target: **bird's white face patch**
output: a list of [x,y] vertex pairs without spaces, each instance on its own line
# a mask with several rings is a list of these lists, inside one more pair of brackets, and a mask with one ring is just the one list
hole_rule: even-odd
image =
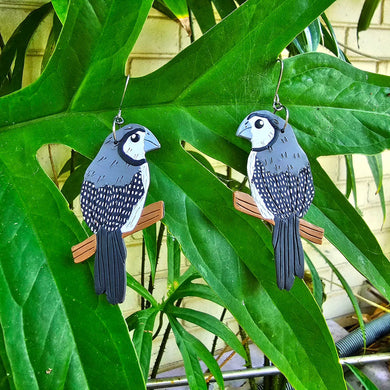
[[145,136],[145,132],[143,131],[138,131],[133,134],[127,138],[126,142],[123,145],[123,152],[130,157],[135,160],[140,160],[144,158],[145,158],[144,143]]
[[265,146],[269,144],[274,137],[275,133],[275,128],[270,124],[269,119],[258,116],[254,116],[248,120],[251,126],[252,137],[251,142],[252,140],[252,148],[260,148]]

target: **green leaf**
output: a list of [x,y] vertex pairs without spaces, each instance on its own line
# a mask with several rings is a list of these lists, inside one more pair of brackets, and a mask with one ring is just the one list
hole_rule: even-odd
[[221,371],[217,363],[214,358],[204,345],[197,339],[185,330],[173,316],[169,315],[168,317],[179,348],[183,358],[187,378],[189,383],[189,387],[195,389],[207,389],[206,383],[198,359],[200,359],[206,364],[210,371],[214,376],[220,388],[224,390],[224,383]]
[[60,33],[62,29],[62,25],[56,13],[54,11],[53,15],[53,19],[52,26],[47,42],[44,54],[42,59],[41,70],[42,71],[43,71],[55,49],[56,44],[58,40]]
[[[13,92],[21,88],[24,67],[25,57],[28,45],[37,28],[52,9],[51,3],[47,3],[30,13],[16,29],[6,44],[0,55],[0,87],[1,85],[0,96]],[[12,69],[12,76],[10,82],[4,84],[4,80]]]
[[173,235],[168,232],[167,237],[167,247],[168,253],[167,257],[168,261],[168,276],[167,280],[168,284],[172,286],[177,283],[180,276],[181,255],[180,244]]
[[130,331],[134,329],[133,341],[143,372],[144,378],[147,378],[149,374],[150,363],[152,350],[153,332],[154,325],[156,317],[159,311],[158,308],[153,307],[140,311],[136,312],[126,319]]
[[[179,241],[185,254],[256,343],[284,373],[295,388],[306,389],[341,389],[345,386],[335,347],[318,306],[302,282],[298,279],[290,292],[279,291],[276,285],[270,231],[259,221],[233,210],[231,191],[181,147],[181,140],[188,142],[202,152],[244,173],[250,145],[234,136],[237,126],[248,113],[255,109],[270,109],[279,70],[274,61],[287,44],[330,5],[332,1],[297,2],[292,0],[262,1],[249,0],[165,66],[145,77],[130,80],[122,111],[124,118],[147,125],[161,142],[163,148],[150,154],[151,187],[148,200],[154,201],[163,199],[167,207],[166,222],[170,230]],[[33,194],[33,211],[22,213],[24,222],[32,220],[47,234],[38,242],[52,250],[53,239],[47,231],[61,232],[61,253],[50,253],[50,264],[56,264],[70,246],[85,236],[51,183],[48,191],[41,191],[49,183],[34,160],[36,151],[44,143],[57,142],[66,144],[87,156],[93,157],[110,130],[124,83],[123,70],[126,59],[146,17],[150,3],[142,1],[137,10],[125,8],[117,2],[90,6],[83,0],[71,4],[56,51],[40,79],[29,87],[1,100],[0,158],[8,175],[18,181],[9,191],[23,204],[29,203]],[[280,97],[290,110],[290,117],[300,142],[312,159],[320,155],[362,153],[377,154],[389,145],[388,78],[362,72],[326,55],[313,54],[294,57],[285,62],[285,72],[280,90]],[[325,213],[328,227],[339,226],[339,215],[326,209],[334,194],[321,195],[314,209]],[[11,227],[20,211],[12,201],[9,208],[2,210],[2,222]],[[348,235],[337,243],[352,257],[357,249],[364,250]],[[84,301],[92,288],[91,274],[87,273],[83,283],[76,284]],[[48,204],[49,213],[57,218],[35,216],[41,204]],[[82,237],[64,242],[63,232],[76,229]],[[53,272],[64,287],[66,273],[62,270]],[[3,258],[15,263],[13,252],[7,251]],[[361,260],[377,263],[375,258],[358,256],[357,262]],[[36,260],[45,263],[46,259],[39,249]],[[383,253],[374,246],[378,261],[384,258]],[[386,288],[386,280],[378,278],[376,284]],[[0,310],[2,324],[10,321]],[[134,370],[125,365],[126,372],[134,375]],[[9,243],[1,230],[1,242]],[[25,340],[20,330],[16,338]],[[13,239],[16,248],[24,246]],[[28,224],[28,231],[39,231]],[[319,178],[317,185],[328,182]],[[117,325],[109,323],[106,330]],[[4,305],[13,299],[6,297]]]
[[384,189],[382,184],[383,180],[383,176],[382,155],[380,154],[370,156],[366,156],[373,176],[377,187],[377,191],[376,194],[379,194],[383,217],[383,225],[386,219],[386,202],[384,193]]
[[71,154],[71,158],[65,163],[60,172],[59,175],[60,176],[68,172],[70,172],[76,169],[81,166],[88,165],[91,163],[91,159],[88,158],[73,150],[72,150]]
[[159,306],[157,302],[154,297],[150,294],[148,290],[131,275],[127,272],[127,285],[151,303],[153,307],[157,307]]
[[321,41],[322,35],[321,29],[321,25],[318,18],[307,27],[295,38],[293,42],[298,50],[299,53],[303,53],[312,52],[316,51]]
[[321,16],[321,17],[324,23],[321,28],[324,40],[324,46],[328,49],[340,59],[349,63],[349,61],[346,57],[344,53],[340,48],[333,27],[330,22],[325,13],[324,12]]
[[364,343],[364,349],[366,345],[366,338],[365,325],[359,303],[347,281],[339,271],[330,260],[327,256],[326,256],[314,245],[310,243],[312,247],[326,262],[335,274],[341,283],[349,298],[351,302],[358,320],[359,324],[361,330]]
[[349,197],[352,190],[354,200],[355,208],[358,212],[360,210],[358,209],[357,194],[356,181],[353,163],[353,156],[351,155],[345,155],[346,169],[347,185],[346,194],[346,198],[350,198]]
[[236,5],[234,1],[235,0],[213,0],[213,2],[221,18],[225,18],[227,16],[236,9]]
[[352,372],[366,390],[379,390],[371,380],[360,370],[356,367],[352,365],[348,364],[346,364],[347,366]]
[[201,30],[203,34],[206,32],[216,24],[216,20],[215,20],[213,8],[210,0],[187,0],[188,5],[195,16]]
[[323,302],[324,298],[324,294],[322,281],[314,265],[308,256],[306,252],[305,253],[304,252],[306,264],[308,265],[312,277],[313,289],[313,295],[319,307],[322,309]]
[[68,0],[51,0],[51,2],[56,13],[58,17],[62,24],[64,24],[67,13],[68,6],[70,1]]
[[[58,190],[41,169],[36,159],[37,149],[52,141],[67,144],[70,140],[70,123],[53,124],[46,114],[53,114],[68,106],[88,69],[92,57],[103,49],[97,50],[96,41],[105,37],[105,28],[125,19],[127,40],[131,37],[135,40],[133,29],[138,33],[148,13],[145,3],[128,11],[125,18],[123,8],[113,3],[108,8],[101,2],[73,1],[58,46],[42,77],[34,85],[1,99],[1,123],[12,123],[11,131],[0,130],[0,200],[8,208],[2,210],[0,234],[0,319],[5,349],[9,363],[11,388],[45,389],[62,388],[145,388],[144,380],[135,351],[119,308],[108,304],[105,297],[95,296],[90,265],[73,263],[70,248],[87,237],[85,233]],[[33,117],[41,119],[27,131],[19,126],[24,120],[31,121]],[[93,121],[88,120],[84,128],[79,121],[73,131],[86,128],[93,129]],[[43,122],[48,121],[49,126],[41,126]]]
[[163,1],[167,7],[171,10],[174,15],[179,19],[185,18],[189,16],[188,12],[187,1],[185,0],[163,0]]
[[358,36],[359,32],[367,30],[369,27],[373,16],[377,8],[380,3],[380,0],[365,0],[364,4],[362,8],[357,27],[357,34]]
[[352,265],[372,283],[386,297],[390,298],[390,265],[388,260],[384,255],[376,239],[362,218],[336,187],[320,166],[318,161],[310,161],[313,174],[315,187],[315,198],[305,218],[309,221],[324,228],[326,237],[346,258]]
[[215,174],[215,170],[209,161],[201,154],[195,151],[191,150],[189,150],[188,153],[192,156],[199,162],[207,169],[211,172]]
[[223,303],[216,293],[208,286],[203,284],[195,283],[187,282],[189,283],[184,283],[178,288],[169,296],[168,300],[173,302],[178,300],[178,299],[191,296],[200,298],[205,299],[223,306]]
[[147,251],[149,261],[151,269],[151,277],[154,281],[157,265],[158,250],[157,247],[157,237],[156,226],[155,224],[145,229],[143,229],[143,237]]
[[69,203],[73,202],[74,200],[80,193],[81,186],[83,181],[85,172],[90,162],[82,164],[74,170],[69,176],[61,189],[62,193],[68,202]]
[[10,365],[6,352],[5,347],[2,327],[0,327],[0,382],[0,388],[3,389],[7,390],[13,388],[12,385],[11,370],[12,372]]
[[234,334],[225,324],[221,322],[216,318],[209,314],[194,310],[186,308],[182,308],[171,305],[165,308],[166,313],[177,318],[180,318],[184,320],[195,324],[207,330],[215,335],[219,337],[223,340],[238,353],[245,359],[246,357],[246,353],[244,347]]

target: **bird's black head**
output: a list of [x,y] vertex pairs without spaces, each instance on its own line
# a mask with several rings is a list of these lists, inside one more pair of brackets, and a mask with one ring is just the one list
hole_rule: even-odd
[[275,143],[282,128],[284,123],[283,119],[268,111],[257,111],[248,115],[240,125],[236,133],[237,136],[248,139],[252,142],[252,150],[259,151],[263,150],[271,146]]
[[[129,164],[138,166],[143,164],[146,162],[145,153],[152,150],[160,148],[160,145],[157,139],[149,129],[141,125],[131,124],[123,127],[116,132],[117,142],[113,142],[120,157]],[[110,138],[110,143],[114,140]]]

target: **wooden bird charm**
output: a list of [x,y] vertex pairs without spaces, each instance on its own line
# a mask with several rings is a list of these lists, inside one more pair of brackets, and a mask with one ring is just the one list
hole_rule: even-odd
[[288,290],[292,287],[295,277],[303,278],[304,270],[304,255],[299,230],[299,219],[305,215],[314,197],[314,189],[310,165],[306,155],[299,145],[292,128],[283,119],[268,111],[256,111],[247,116],[238,129],[236,135],[251,141],[252,149],[247,162],[247,170],[251,193],[260,212],[264,218],[274,220],[275,224],[272,240],[275,258],[278,288]]
[[95,290],[97,294],[106,293],[108,301],[112,304],[124,302],[126,287],[126,270],[125,266],[126,250],[122,237],[122,233],[133,230],[140,218],[144,205],[150,181],[148,164],[145,158],[145,152],[160,148],[160,144],[154,135],[146,127],[136,124],[128,124],[106,138],[99,152],[86,171],[81,190],[81,209],[86,223],[96,235],[96,253],[94,267]]

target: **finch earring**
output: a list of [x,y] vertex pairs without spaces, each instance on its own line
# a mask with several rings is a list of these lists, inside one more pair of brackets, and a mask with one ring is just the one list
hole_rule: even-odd
[[[254,111],[243,120],[238,129],[236,135],[251,141],[252,147],[247,164],[247,172],[252,196],[255,204],[262,217],[275,225],[272,236],[276,268],[277,282],[279,288],[288,290],[292,287],[295,277],[303,278],[304,270],[304,255],[300,235],[300,220],[306,213],[314,197],[314,189],[310,165],[306,155],[297,142],[293,129],[289,124],[289,110],[280,103],[278,92],[283,72],[283,60],[278,60],[281,65],[281,69],[273,105],[274,113],[267,111]],[[318,241],[322,239],[323,230],[307,223],[309,230],[317,231]],[[286,113],[286,120],[274,114],[284,109]],[[239,209],[236,204],[241,202],[235,198],[235,206]]]
[[[80,196],[81,209],[86,223],[96,235],[96,253],[94,267],[95,290],[97,294],[106,293],[108,301],[112,304],[124,302],[126,287],[126,249],[122,236],[134,231],[141,217],[149,186],[149,169],[145,156],[146,152],[160,148],[159,142],[149,129],[139,124],[128,124],[116,130],[116,126],[124,123],[121,113],[121,108],[129,80],[128,76],[119,110],[113,121],[112,133],[105,140],[98,154],[86,170]],[[80,255],[81,251],[89,249],[87,244],[82,243],[72,249],[75,260]],[[156,215],[149,214],[148,224],[141,225],[140,229],[156,222]]]

